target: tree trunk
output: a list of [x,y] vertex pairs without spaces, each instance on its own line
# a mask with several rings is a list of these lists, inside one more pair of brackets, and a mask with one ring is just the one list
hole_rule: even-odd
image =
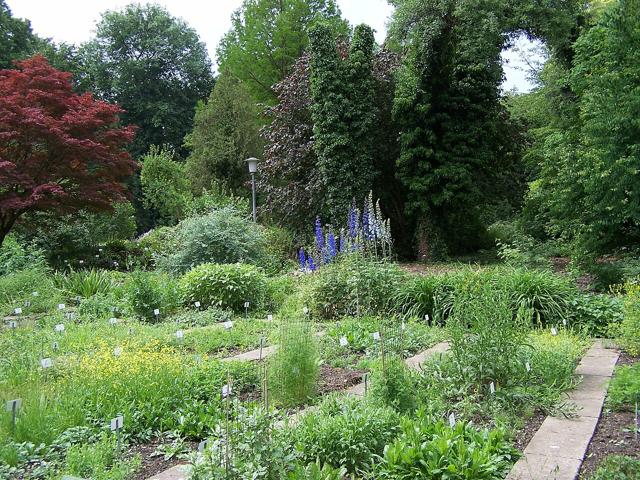
[[10,231],[14,224],[17,217],[2,216],[0,222],[0,249],[2,246],[5,238]]

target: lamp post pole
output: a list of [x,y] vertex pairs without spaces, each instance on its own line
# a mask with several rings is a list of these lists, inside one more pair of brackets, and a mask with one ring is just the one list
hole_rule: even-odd
[[253,157],[244,160],[247,164],[250,175],[251,173],[252,189],[252,207],[253,221],[257,223],[256,204],[256,191],[255,178],[255,174],[257,170],[257,165],[259,160]]
[[251,173],[252,181],[252,203],[253,221],[255,222],[257,221],[256,210],[256,194],[255,177],[255,173],[253,172]]

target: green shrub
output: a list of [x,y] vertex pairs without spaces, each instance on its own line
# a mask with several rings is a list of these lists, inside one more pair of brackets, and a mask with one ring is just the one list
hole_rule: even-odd
[[149,231],[140,237],[137,242],[142,254],[142,263],[151,266],[155,265],[158,259],[169,255],[177,250],[176,227],[161,226]]
[[253,265],[239,264],[203,264],[194,268],[182,276],[180,280],[180,288],[184,302],[192,306],[198,300],[203,307],[214,306],[239,312],[244,311],[244,303],[249,301],[251,308],[264,305],[267,295],[265,277],[259,269]]
[[611,382],[608,392],[608,404],[613,408],[617,410],[634,409],[636,402],[640,404],[640,362],[630,366],[622,366],[616,369],[615,375]]
[[306,402],[315,395],[319,370],[319,359],[316,339],[313,325],[307,321],[284,321],[280,326],[278,342],[278,348],[269,361],[269,387],[271,394],[275,401],[285,406],[298,405]]
[[230,412],[233,416],[233,425],[227,432],[221,425],[217,428],[213,437],[208,438],[206,447],[201,458],[196,457],[189,478],[193,480],[228,479],[240,480],[245,479],[279,480],[287,478],[287,473],[294,468],[296,457],[284,430],[277,428],[276,422],[280,419],[274,413],[266,413],[261,409],[256,409],[250,413],[243,407],[239,407],[237,412]]
[[612,286],[624,283],[624,271],[622,265],[615,263],[593,263],[587,269],[588,273],[592,274],[595,278],[595,282],[590,286],[597,291],[602,292],[608,292]]
[[194,310],[186,309],[178,312],[170,317],[169,320],[179,325],[183,325],[189,327],[202,327],[216,324],[232,320],[233,311],[231,311],[211,306],[203,310]]
[[463,383],[475,385],[506,383],[520,369],[522,348],[526,343],[528,332],[528,312],[522,307],[514,317],[507,292],[495,290],[488,284],[478,281],[468,283],[455,297],[447,324],[451,339],[450,345],[453,358]]
[[310,462],[317,460],[322,463],[326,463],[336,468],[344,467],[349,472],[354,473],[370,464],[375,455],[381,455],[386,444],[393,440],[399,431],[400,417],[394,410],[384,407],[378,407],[354,398],[345,398],[343,402],[331,397],[320,406],[319,410],[305,414],[293,432],[294,441],[304,460]]
[[378,314],[390,309],[398,287],[400,283],[407,275],[396,265],[366,258],[358,254],[344,256],[337,261],[321,268],[316,272],[312,284],[311,291],[314,311],[323,318],[329,319],[347,316],[360,316],[368,314]]
[[437,421],[419,412],[416,419],[405,418],[402,422],[402,432],[398,439],[388,445],[380,462],[376,463],[371,476],[366,478],[380,480],[426,478],[437,480],[461,480],[472,479],[476,480],[503,479],[519,454],[500,430],[480,430],[468,423],[458,422],[452,429],[441,420]]
[[611,455],[601,462],[598,468],[590,480],[637,480],[640,476],[640,459],[625,456]]
[[43,252],[35,247],[20,245],[12,235],[8,235],[4,240],[0,249],[0,277],[24,269],[43,269],[46,265],[46,260]]
[[264,236],[260,227],[240,214],[233,207],[225,207],[203,216],[188,218],[179,223],[175,230],[176,250],[166,255],[157,259],[157,265],[164,270],[181,273],[185,272],[196,266],[207,263],[217,263],[222,264],[239,263],[260,264],[266,257]]
[[275,312],[277,311],[282,307],[298,286],[295,278],[291,275],[281,275],[279,276],[266,278],[266,299],[264,307],[266,311]]
[[317,462],[305,465],[297,465],[293,472],[290,472],[287,477],[287,480],[343,480],[348,472],[345,468],[334,468],[328,464],[321,465],[319,461],[315,461]]
[[115,307],[119,308],[123,307],[114,297],[113,295],[107,294],[101,294],[99,293],[90,297],[81,299],[80,303],[78,306],[78,314],[82,317],[88,317],[95,320],[100,319],[104,319],[113,316],[113,308]]
[[293,235],[286,228],[275,226],[269,226],[263,229],[265,252],[265,269],[269,272],[278,272],[282,271],[291,263],[294,256],[294,244]]
[[156,321],[156,316],[153,311],[158,308],[161,316],[164,317],[177,309],[180,303],[179,291],[176,282],[171,276],[156,272],[146,272],[138,270],[131,273],[122,287],[122,294],[124,302],[131,313],[143,319],[150,321]]
[[79,444],[70,446],[67,450],[65,461],[66,465],[65,472],[70,475],[98,480],[125,480],[130,477],[140,465],[140,458],[137,456],[132,459],[126,460],[120,460],[117,448],[115,436],[107,436],[105,433],[98,442],[91,444]]
[[434,318],[435,308],[435,293],[443,277],[431,276],[417,276],[399,285],[398,292],[393,301],[398,311],[408,316],[414,316],[423,319],[427,314],[431,320]]
[[624,310],[624,318],[622,322],[620,333],[621,335],[619,341],[623,348],[631,354],[635,356],[640,355],[640,285],[629,283],[625,285],[626,295],[623,300]]
[[416,393],[417,384],[409,368],[401,358],[394,356],[388,356],[382,361],[378,362],[372,372],[369,393],[371,398],[400,412],[405,413],[413,411],[416,407]]
[[623,305],[621,299],[607,295],[577,294],[575,298],[570,301],[571,313],[570,323],[582,332],[589,336],[598,337],[606,337],[610,335],[610,331],[614,328],[618,328],[623,319]]
[[[47,270],[41,269],[29,269],[15,272],[4,276],[0,276],[0,308],[4,314],[9,314],[17,307],[22,307],[24,314],[39,313],[47,311],[53,308],[62,301],[62,293],[56,288],[52,278]],[[32,294],[37,291],[36,297]]]
[[80,270],[76,271],[72,270],[65,274],[59,273],[54,277],[58,286],[69,298],[73,298],[77,296],[88,298],[97,294],[106,294],[110,292],[114,285],[109,272],[102,270],[90,269],[92,270]]

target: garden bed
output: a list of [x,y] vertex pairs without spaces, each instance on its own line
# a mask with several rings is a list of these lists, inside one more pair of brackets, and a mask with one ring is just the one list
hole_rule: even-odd
[[[590,478],[604,459],[612,455],[622,455],[634,458],[640,459],[640,437],[635,434],[632,428],[636,420],[632,405],[631,410],[619,411],[613,411],[605,405],[586,454],[579,473],[579,478],[585,480]],[[622,352],[617,363],[617,367],[634,365],[639,362],[640,358],[630,356]]]

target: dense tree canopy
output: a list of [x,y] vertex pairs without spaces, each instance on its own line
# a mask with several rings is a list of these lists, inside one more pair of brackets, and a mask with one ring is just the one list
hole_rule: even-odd
[[14,60],[24,58],[34,51],[37,40],[36,36],[32,32],[29,21],[13,17],[10,9],[4,0],[0,0],[0,69],[11,68]]
[[242,81],[256,102],[270,104],[276,102],[276,92],[271,87],[285,78],[294,62],[301,56],[308,44],[308,30],[315,21],[320,20],[331,22],[334,31],[347,35],[347,24],[342,18],[334,0],[244,0],[242,6],[232,15],[232,27],[222,40],[218,48],[218,61],[221,71],[230,73]]
[[81,48],[83,76],[81,87],[92,91],[102,99],[119,103],[125,111],[122,117],[124,122],[138,126],[139,130],[131,152],[136,156],[146,153],[151,145],[169,144],[181,155],[184,136],[191,130],[195,106],[198,101],[207,97],[213,85],[211,66],[205,46],[200,40],[196,32],[183,21],[173,17],[162,7],[150,4],[142,6],[132,4],[119,11],[107,11],[97,25],[96,38]]
[[261,142],[256,121],[258,110],[244,85],[236,78],[225,72],[219,76],[207,103],[200,103],[196,109],[193,131],[186,137],[185,144],[191,152],[188,158],[186,171],[192,182],[195,194],[211,187],[213,181],[237,194],[242,189],[247,178],[245,158],[261,156]]
[[27,212],[53,210],[62,211],[83,208],[110,209],[112,202],[123,198],[126,189],[123,183],[135,170],[136,164],[125,150],[135,134],[133,127],[118,127],[118,116],[122,111],[118,106],[95,100],[90,94],[79,95],[73,92],[71,85],[71,75],[57,70],[50,66],[44,57],[37,57],[17,63],[18,69],[0,70],[0,196],[0,244],[17,220]]

